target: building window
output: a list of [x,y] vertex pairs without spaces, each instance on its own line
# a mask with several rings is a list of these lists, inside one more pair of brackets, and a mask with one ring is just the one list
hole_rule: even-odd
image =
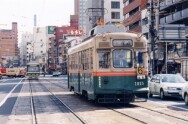
[[114,9],[119,9],[120,7],[120,2],[118,2],[112,1],[111,4],[111,8]]
[[108,51],[104,51],[100,50],[102,51],[98,51],[99,62],[98,65],[99,63],[99,68],[109,68],[110,66],[110,52]]
[[135,0],[129,0],[129,4],[133,2]]
[[120,19],[120,12],[112,12],[111,15],[112,19]]

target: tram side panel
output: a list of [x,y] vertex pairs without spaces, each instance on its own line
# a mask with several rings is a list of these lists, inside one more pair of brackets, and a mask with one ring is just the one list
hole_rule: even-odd
[[135,96],[143,98],[147,98],[147,90],[145,89],[147,86],[147,79],[144,79],[138,82],[140,83],[138,85],[137,82],[136,76],[94,76],[95,84],[94,88],[95,92],[95,98],[99,100],[98,101],[99,103],[103,103],[124,102],[133,102],[135,97]]

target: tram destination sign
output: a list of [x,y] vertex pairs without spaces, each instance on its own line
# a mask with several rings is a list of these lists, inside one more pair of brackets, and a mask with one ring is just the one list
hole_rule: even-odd
[[132,40],[128,39],[116,39],[114,40],[113,41],[113,46],[118,47],[132,47],[133,45],[133,44]]

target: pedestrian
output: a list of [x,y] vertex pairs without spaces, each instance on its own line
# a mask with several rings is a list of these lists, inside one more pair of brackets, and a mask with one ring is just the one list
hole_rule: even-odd
[[44,78],[45,76],[45,66],[44,64],[42,68],[43,74]]

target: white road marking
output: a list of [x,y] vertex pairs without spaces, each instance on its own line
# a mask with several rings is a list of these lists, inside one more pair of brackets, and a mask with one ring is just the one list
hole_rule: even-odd
[[9,97],[16,88],[22,81],[23,79],[15,86],[14,87],[8,94],[0,103],[0,107],[4,104]]
[[[169,105],[164,103],[158,103],[155,101],[147,100],[149,101],[159,105],[162,105],[167,107],[170,106],[168,107],[178,108],[179,109],[188,111],[188,109],[186,108],[178,107],[173,105]],[[184,105],[185,105],[185,104],[184,103]]]
[[9,79],[4,79],[0,81],[3,81],[1,82],[0,83],[6,83],[4,82],[11,80]]

